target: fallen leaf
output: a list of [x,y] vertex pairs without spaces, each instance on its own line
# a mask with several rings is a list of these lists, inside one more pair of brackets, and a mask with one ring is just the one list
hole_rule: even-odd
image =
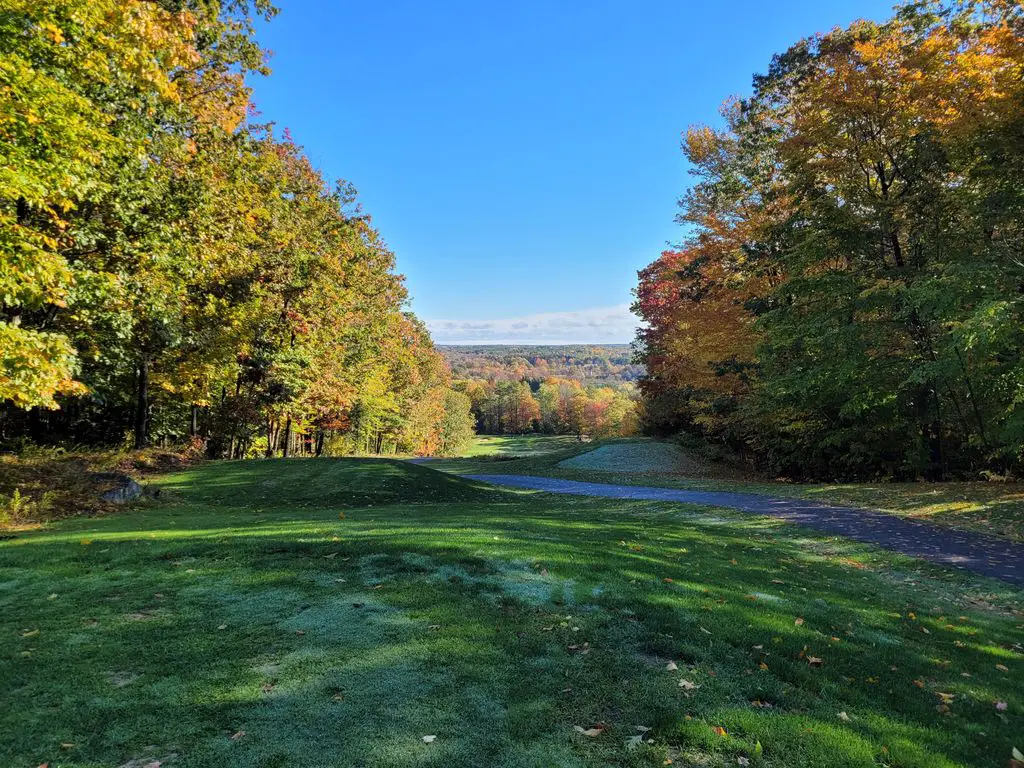
[[810,656],[808,656],[808,664],[813,667],[818,666],[823,666],[823,661],[821,658]]
[[679,681],[679,687],[680,687],[686,690],[694,690],[700,688],[700,685],[692,683],[692,682],[684,678]]
[[1008,708],[1007,702],[1003,701],[997,701],[995,704],[995,708],[999,711],[1004,711]]
[[714,726],[712,729],[714,733],[718,735],[723,737],[727,736],[727,731],[724,727],[718,726]]
[[627,751],[632,751],[642,745],[644,738],[644,734],[637,734],[639,735],[631,736],[625,743],[625,747]]
[[737,763],[741,766],[749,766],[750,762],[749,758],[744,757],[740,755],[737,759]]
[[678,667],[676,663],[672,661],[669,661],[666,666],[666,670],[669,671],[674,671],[678,670]]
[[796,626],[800,626],[804,624],[804,620],[802,617],[798,617],[794,622]]
[[575,731],[585,736],[592,738],[599,736],[605,730],[604,727],[598,726],[585,729],[580,726],[574,726]]
[[638,734],[629,738],[625,743],[626,751],[631,751],[642,745],[644,741],[646,733],[652,729],[646,726],[634,726],[639,732]]
[[428,744],[432,743],[437,739],[436,735],[424,735],[422,738],[423,743]]
[[237,740],[243,738],[247,733],[243,730],[239,730],[230,736],[230,740]]
[[227,625],[226,624],[222,624],[217,627],[218,630],[225,630],[227,629]]
[[1002,672],[1009,672],[1008,667],[1002,664],[996,664],[995,667],[998,670]]
[[843,711],[838,713],[838,718],[843,722],[850,722],[851,719],[845,711]]
[[24,631],[21,635],[22,638],[30,638],[35,637],[39,635],[41,630],[37,628],[38,629]]

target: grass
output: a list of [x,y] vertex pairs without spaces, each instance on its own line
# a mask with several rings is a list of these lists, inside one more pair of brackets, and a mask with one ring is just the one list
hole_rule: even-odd
[[807,484],[766,481],[745,477],[734,468],[714,464],[681,451],[675,472],[662,472],[668,453],[652,447],[665,445],[646,439],[608,441],[599,445],[573,445],[546,452],[537,451],[516,459],[495,463],[485,457],[466,457],[430,465],[448,472],[476,474],[535,474],[583,481],[702,490],[725,490],[813,500],[876,510],[956,529],[972,531],[1024,542],[1024,484],[1013,482]]
[[96,519],[74,518],[0,542],[0,765],[78,768],[250,766],[588,766],[737,765],[741,757],[754,766],[1005,766],[1024,729],[1021,593],[1005,585],[969,578],[851,542],[824,538],[776,521],[688,505],[596,499],[504,491],[395,461],[310,459],[210,464],[160,478],[161,501]]
[[518,457],[544,454],[567,449],[581,444],[574,436],[562,435],[536,435],[502,436],[481,435],[474,438],[472,446],[464,453],[464,457]]

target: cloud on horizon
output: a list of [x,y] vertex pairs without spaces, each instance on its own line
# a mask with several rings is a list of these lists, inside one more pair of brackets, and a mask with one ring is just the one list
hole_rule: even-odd
[[562,312],[550,312],[496,320],[426,320],[427,325],[435,342],[439,344],[547,344],[630,343],[640,322],[637,317],[630,313],[628,303],[614,306]]

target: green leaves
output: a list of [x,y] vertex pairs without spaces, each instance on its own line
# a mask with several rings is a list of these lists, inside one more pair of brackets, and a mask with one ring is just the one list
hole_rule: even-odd
[[[73,440],[120,440],[133,421],[139,446],[153,434],[180,438],[186,431],[203,432],[212,453],[243,457],[257,450],[271,455],[287,441],[302,450],[321,450],[327,432],[346,432],[358,423],[353,414],[374,412],[391,448],[434,451],[442,429],[448,373],[422,327],[402,310],[406,294],[391,254],[355,204],[354,189],[326,182],[290,137],[245,121],[250,107],[245,72],[266,70],[263,53],[253,37],[252,11],[268,19],[275,11],[265,0],[204,4],[178,11],[144,0],[57,0],[45,3],[0,0],[0,253],[0,399],[12,407],[58,409],[70,395],[92,394],[76,404],[75,415],[51,414],[46,424],[54,435]],[[382,444],[379,430],[366,443]]]
[[662,430],[683,428],[751,449],[775,472],[799,477],[941,477],[989,466],[1020,465],[1024,418],[1019,406],[1022,356],[1021,267],[1007,249],[1020,253],[1024,194],[1024,163],[1019,136],[1024,87],[1006,73],[1020,71],[1024,14],[1019,5],[989,0],[976,7],[946,2],[944,15],[910,4],[886,24],[863,22],[800,42],[776,58],[749,98],[726,106],[727,131],[691,128],[684,146],[698,182],[683,198],[680,219],[697,229],[680,251],[669,251],[642,272],[636,308],[649,324],[640,332],[650,376],[643,384],[648,416]]

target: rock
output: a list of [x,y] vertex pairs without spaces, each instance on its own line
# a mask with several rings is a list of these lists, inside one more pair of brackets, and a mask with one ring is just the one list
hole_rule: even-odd
[[140,498],[143,494],[143,489],[141,485],[129,476],[117,473],[94,473],[90,476],[101,483],[110,487],[100,495],[101,500],[117,504],[124,503]]

